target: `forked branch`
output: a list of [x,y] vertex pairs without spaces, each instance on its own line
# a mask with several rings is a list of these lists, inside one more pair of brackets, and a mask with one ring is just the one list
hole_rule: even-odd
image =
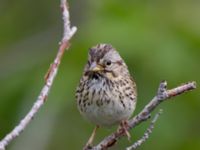
[[149,126],[144,134],[141,139],[138,140],[130,146],[125,149],[127,150],[132,150],[136,149],[146,141],[149,137],[153,130],[154,126],[154,125],[161,114],[162,113],[162,109],[159,110],[159,111],[154,117],[150,124],[150,126]]
[[[140,113],[131,119],[130,119],[128,123],[129,125],[129,130],[130,130],[138,125],[143,122],[150,118],[151,114],[152,111],[162,102],[166,101],[171,98],[175,96],[177,96],[184,93],[194,89],[196,88],[196,82],[189,82],[181,85],[175,88],[168,90],[167,89],[167,83],[168,82],[164,81],[160,83],[157,94],[144,108]],[[92,150],[103,150],[107,149],[115,144],[117,141],[119,139],[125,135],[123,132],[118,132],[116,131],[102,140],[99,144],[93,147]]]
[[27,114],[14,129],[3,138],[0,142],[0,150],[5,150],[6,146],[18,136],[20,135],[20,134],[27,126],[31,121],[33,117],[34,117],[46,100],[48,96],[48,94],[52,86],[54,79],[55,78],[63,55],[65,51],[65,50],[69,48],[69,41],[75,33],[77,29],[76,27],[70,27],[70,23],[68,7],[66,0],[61,0],[61,6],[63,18],[64,28],[63,37],[61,42],[60,43],[59,49],[56,57],[50,67],[45,77],[45,82],[44,86],[41,91],[37,99],[30,110]]

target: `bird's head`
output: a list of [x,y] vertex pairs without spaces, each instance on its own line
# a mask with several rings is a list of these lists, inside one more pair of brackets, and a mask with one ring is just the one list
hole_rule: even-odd
[[99,44],[89,49],[88,61],[86,66],[85,69],[85,73],[95,78],[98,78],[98,76],[102,76],[107,78],[109,79],[113,79],[118,77],[121,75],[126,75],[128,72],[127,66],[126,65],[121,57],[117,51],[109,44]]

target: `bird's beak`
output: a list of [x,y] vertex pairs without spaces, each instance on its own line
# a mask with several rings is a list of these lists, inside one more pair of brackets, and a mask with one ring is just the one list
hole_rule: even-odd
[[90,67],[90,71],[94,72],[98,72],[103,70],[103,67],[95,62],[93,62]]

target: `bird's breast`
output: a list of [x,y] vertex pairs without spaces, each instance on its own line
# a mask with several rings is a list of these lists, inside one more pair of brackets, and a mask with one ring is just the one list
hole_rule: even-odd
[[135,107],[135,102],[131,101],[130,99],[126,98],[123,92],[123,87],[119,86],[114,82],[110,80],[104,79],[98,80],[94,79],[87,82],[89,88],[88,88],[83,91],[88,91],[82,96],[81,107],[81,112],[84,116],[97,125],[108,126],[118,123],[122,120],[128,119],[131,115]]

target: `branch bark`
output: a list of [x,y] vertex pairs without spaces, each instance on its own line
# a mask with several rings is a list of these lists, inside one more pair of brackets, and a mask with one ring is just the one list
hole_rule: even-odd
[[[131,119],[130,119],[128,123],[129,127],[129,131],[130,130],[138,125],[143,122],[149,119],[151,115],[151,112],[162,102],[166,101],[171,98],[179,95],[194,89],[196,88],[196,82],[189,82],[181,85],[175,88],[168,90],[167,89],[167,83],[166,81],[162,81],[158,89],[157,94],[144,108],[140,113]],[[125,136],[125,133],[123,132],[124,131],[120,132],[117,131],[106,137],[97,145],[92,148],[92,150],[103,150],[108,149],[108,148],[113,146],[121,137]]]
[[62,40],[61,40],[57,55],[56,56],[53,63],[50,67],[45,77],[45,83],[37,99],[30,110],[27,114],[14,129],[3,138],[0,142],[0,150],[5,150],[6,146],[18,136],[22,133],[22,132],[27,126],[31,121],[36,114],[40,109],[41,107],[45,102],[48,96],[50,90],[52,86],[54,80],[57,74],[58,69],[63,55],[66,49],[68,49],[70,45],[69,46],[69,41],[75,33],[77,29],[76,27],[72,27],[71,29],[70,23],[68,7],[66,0],[61,0],[61,7],[63,18],[64,27],[63,36]]
[[154,125],[161,114],[162,113],[162,109],[159,110],[159,111],[154,117],[150,124],[150,126],[149,126],[144,134],[140,139],[130,146],[125,149],[127,150],[135,150],[136,149],[146,141],[149,137],[153,130],[154,126]]

